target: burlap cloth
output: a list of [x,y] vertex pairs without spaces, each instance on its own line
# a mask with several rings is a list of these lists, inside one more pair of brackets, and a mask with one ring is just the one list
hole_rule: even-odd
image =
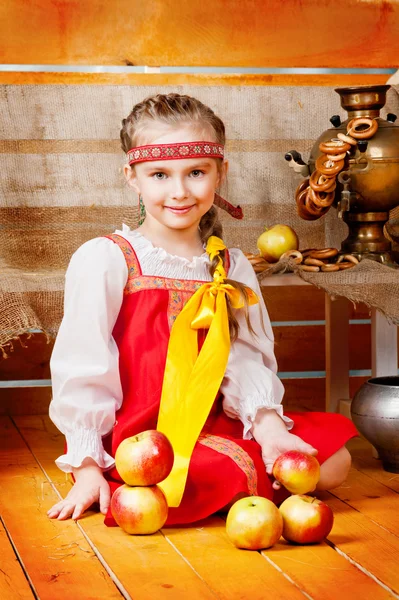
[[270,277],[277,273],[291,272],[295,273],[308,282],[323,290],[332,296],[344,296],[355,304],[361,302],[365,303],[371,308],[376,308],[392,323],[399,325],[399,304],[398,300],[399,286],[399,269],[394,269],[380,264],[372,260],[363,259],[359,264],[348,270],[326,273],[303,272],[292,260],[281,260],[266,271],[258,275],[258,279],[261,283],[265,278]]
[[[0,129],[0,153],[2,157],[2,176],[0,188],[0,347],[7,349],[7,345],[23,333],[38,329],[51,337],[55,335],[62,317],[65,269],[73,252],[86,240],[112,232],[124,222],[133,227],[137,224],[136,198],[125,184],[121,170],[124,160],[118,140],[121,118],[127,115],[134,103],[153,93],[175,91],[194,95],[211,106],[225,121],[228,136],[227,153],[230,165],[228,182],[222,192],[230,201],[244,208],[244,221],[235,221],[223,212],[224,236],[228,245],[252,252],[256,250],[256,241],[263,228],[279,222],[291,225],[298,233],[302,248],[336,246],[346,237],[346,225],[338,219],[334,209],[317,222],[306,222],[297,217],[293,195],[300,179],[286,163],[284,153],[292,148],[301,151],[305,161],[315,139],[330,125],[328,119],[333,114],[347,115],[339,106],[339,97],[331,87],[219,87],[181,86],[166,88],[93,85],[15,86],[0,86],[2,121]],[[394,322],[399,322],[399,271],[364,260],[357,268],[337,273],[318,274],[300,273],[303,278],[335,295],[343,295],[356,302],[361,301],[380,310]],[[399,92],[391,89],[382,116],[389,112],[399,113]]]

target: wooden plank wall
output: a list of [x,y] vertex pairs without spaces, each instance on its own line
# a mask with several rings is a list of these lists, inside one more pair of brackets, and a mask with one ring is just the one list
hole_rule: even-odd
[[[386,74],[275,74],[243,74],[231,72],[214,74],[158,73],[61,73],[63,65],[145,66],[152,67],[178,66],[217,67],[255,67],[380,68],[397,67],[399,60],[399,3],[395,0],[306,0],[298,1],[264,0],[203,0],[199,3],[182,0],[112,0],[87,0],[83,2],[8,0],[0,4],[0,27],[3,33],[0,45],[0,63],[11,65],[59,65],[59,72],[18,71],[18,67],[7,72],[0,72],[0,84],[72,84],[165,85],[191,84],[218,85],[356,85],[387,82]],[[263,292],[274,327],[279,372],[299,374],[285,380],[287,405],[323,410],[324,404],[324,293],[312,287],[269,288]],[[0,381],[21,380],[47,380],[49,376],[49,359],[52,347],[40,333],[15,343],[10,357],[0,359]],[[0,414],[46,413],[51,392],[49,387],[11,387],[1,390]],[[368,308],[360,306],[352,310],[352,319],[362,320],[350,325],[350,368],[357,371],[370,368],[370,329]],[[365,376],[351,377],[351,393],[363,382]],[[313,372],[313,377],[302,375]]]
[[62,0],[5,0],[0,6],[0,24],[3,34],[0,63],[71,65],[109,65],[266,67],[397,67],[399,51],[399,6],[397,0],[287,0],[283,2],[279,0],[204,0],[197,2],[182,0],[86,0],[82,2],[66,2]]
[[[324,410],[325,400],[325,345],[324,322],[324,292],[309,286],[282,287],[265,287],[263,292],[273,326],[276,343],[275,349],[280,373],[286,390],[284,402],[286,407],[294,408],[301,407],[308,410]],[[21,380],[28,382],[33,380],[46,380],[50,378],[49,363],[53,342],[47,343],[45,336],[35,333],[29,339],[25,336],[14,344],[14,349],[7,358],[0,358],[0,383]],[[368,308],[361,304],[351,308],[349,336],[350,367],[352,374],[350,381],[350,390],[352,395],[368,377],[361,373],[371,369],[371,333]],[[51,396],[51,387],[32,387],[27,383],[25,387],[12,387],[1,389],[0,414],[46,414]]]

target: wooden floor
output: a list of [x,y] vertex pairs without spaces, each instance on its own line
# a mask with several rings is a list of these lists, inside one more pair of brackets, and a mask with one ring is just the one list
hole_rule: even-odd
[[47,509],[69,490],[70,483],[54,464],[54,458],[62,453],[63,439],[47,418],[36,416],[0,417],[0,502],[1,512],[0,535],[0,599],[110,599],[131,598],[135,600],[191,599],[212,600],[309,599],[326,600],[399,598],[399,476],[383,471],[379,461],[372,457],[370,448],[362,439],[354,440],[351,447],[354,464],[347,482],[332,493],[325,493],[321,496],[331,507],[335,516],[334,526],[327,542],[313,546],[293,546],[281,540],[272,548],[258,553],[234,549],[226,537],[224,521],[216,516],[190,527],[168,528],[151,536],[129,536],[118,528],[105,528],[102,515],[92,513],[78,522],[49,520],[46,516]]

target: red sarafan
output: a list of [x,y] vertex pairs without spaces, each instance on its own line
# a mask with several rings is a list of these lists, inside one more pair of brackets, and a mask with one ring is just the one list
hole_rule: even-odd
[[164,480],[169,474],[172,469],[174,460],[174,454],[172,446],[169,440],[162,432],[155,430],[147,430],[125,439],[121,442],[116,451],[115,458],[115,463],[117,471],[125,483],[131,486],[149,486],[157,484]]
[[313,456],[309,454],[296,451],[289,451],[280,455],[276,460],[273,466],[273,475],[277,481],[281,483],[285,488],[293,494],[305,494],[314,490],[320,478],[320,466],[318,460]]

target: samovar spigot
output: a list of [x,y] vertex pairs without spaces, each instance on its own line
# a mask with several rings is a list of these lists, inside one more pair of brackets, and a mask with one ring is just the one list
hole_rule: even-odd
[[351,177],[349,171],[342,171],[338,176],[338,181],[342,184],[343,188],[340,195],[340,199],[337,204],[337,213],[339,218],[343,219],[343,213],[350,210],[350,200],[351,192],[349,187],[350,185]]

